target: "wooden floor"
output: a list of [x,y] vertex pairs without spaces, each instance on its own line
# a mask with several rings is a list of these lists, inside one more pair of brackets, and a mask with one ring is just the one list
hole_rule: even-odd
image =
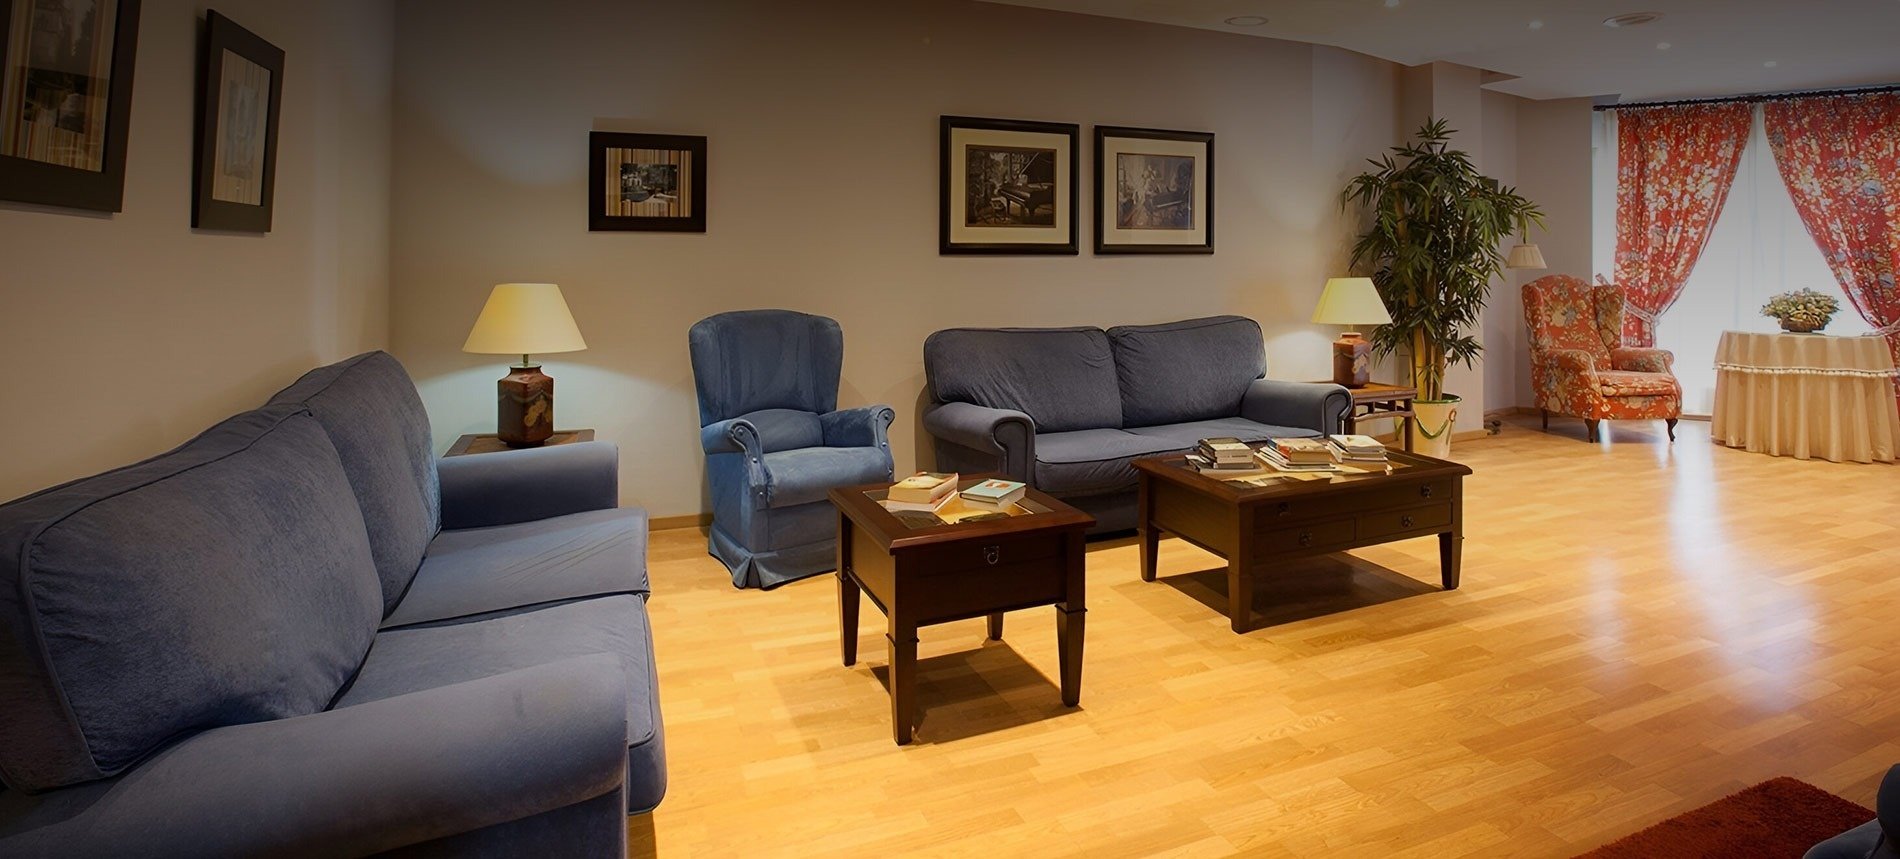
[[1436,540],[1416,540],[1305,563],[1257,589],[1263,627],[1243,637],[1229,632],[1218,560],[1173,540],[1163,541],[1162,581],[1141,583],[1132,539],[1096,545],[1089,558],[1089,619],[1081,708],[1058,703],[1053,609],[1010,614],[1004,642],[985,643],[981,620],[923,630],[918,741],[904,749],[891,744],[881,615],[866,603],[858,667],[840,665],[835,580],[827,575],[766,592],[736,591],[695,530],[655,533],[651,546],[652,607],[671,783],[646,845],[663,857],[948,854],[1138,856],[1569,856],[1778,774],[1796,776],[1870,807],[1880,775],[1900,758],[1900,468],[1781,459],[1711,445],[1706,424],[1685,422],[1673,446],[1657,424],[1616,424],[1600,446],[1585,443],[1580,421],[1557,421],[1546,435],[1529,419],[1457,452],[1470,466],[1462,590],[1439,591]]

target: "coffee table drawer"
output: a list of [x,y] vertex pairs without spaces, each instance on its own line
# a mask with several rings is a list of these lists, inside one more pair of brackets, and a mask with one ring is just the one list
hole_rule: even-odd
[[1356,538],[1356,522],[1351,519],[1309,523],[1305,526],[1281,529],[1263,530],[1256,535],[1255,549],[1264,554],[1296,551],[1349,543]]
[[1443,528],[1452,522],[1451,504],[1441,503],[1399,510],[1376,512],[1360,517],[1359,538],[1364,539],[1376,539],[1384,536],[1421,530]]
[[933,546],[926,551],[917,552],[909,558],[907,569],[920,575],[936,575],[995,567],[1003,567],[1055,557],[1063,551],[1066,535],[1059,532],[982,539],[971,539]]

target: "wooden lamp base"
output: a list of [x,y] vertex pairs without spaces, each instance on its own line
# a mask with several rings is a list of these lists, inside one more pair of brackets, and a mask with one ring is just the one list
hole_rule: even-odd
[[534,447],[542,445],[553,433],[553,379],[543,372],[537,363],[511,367],[511,372],[498,382],[498,414],[497,437],[509,447]]
[[1373,346],[1358,332],[1347,331],[1332,344],[1333,350],[1334,383],[1353,389],[1365,387],[1369,381],[1370,354]]

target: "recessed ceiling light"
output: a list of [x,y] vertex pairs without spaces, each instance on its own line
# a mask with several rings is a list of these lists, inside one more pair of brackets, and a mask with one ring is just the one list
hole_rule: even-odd
[[1659,13],[1647,12],[1633,12],[1616,15],[1603,20],[1603,25],[1612,28],[1621,28],[1639,26],[1649,24],[1654,22],[1662,17]]
[[1543,20],[1533,20],[1529,22],[1529,29],[1534,30],[1538,30],[1543,28],[1544,24]]
[[1384,4],[1386,8],[1397,8],[1400,4],[1401,0],[1384,0]]
[[1229,25],[1246,27],[1259,26],[1268,23],[1269,19],[1265,17],[1256,15],[1242,15],[1226,18],[1223,22]]
[[1659,50],[1668,50],[1673,46],[1670,42],[1665,41],[1657,43],[1656,48]]
[[1778,65],[1777,61],[1772,60],[1764,62],[1764,66],[1768,68],[1773,68]]

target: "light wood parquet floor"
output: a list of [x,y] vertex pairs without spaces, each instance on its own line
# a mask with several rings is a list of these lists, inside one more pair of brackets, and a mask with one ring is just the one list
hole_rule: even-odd
[[917,742],[891,744],[881,614],[865,604],[857,667],[840,665],[835,580],[828,575],[766,592],[736,592],[694,529],[654,533],[651,547],[652,609],[672,786],[637,848],[674,856],[1570,856],[1775,775],[1793,775],[1871,807],[1880,774],[1900,757],[1900,468],[1796,461],[1712,446],[1705,423],[1683,422],[1679,442],[1667,445],[1660,424],[1615,424],[1602,445],[1584,443],[1580,421],[1557,422],[1550,435],[1515,420],[1498,437],[1462,444],[1457,456],[1470,465],[1463,588],[1440,592],[1434,539],[1414,540],[1303,563],[1257,588],[1263,627],[1243,637],[1229,632],[1219,560],[1174,540],[1163,541],[1162,582],[1141,583],[1133,539],[1095,544],[1089,558],[1089,619],[1081,707],[1067,710],[1058,701],[1053,609],[1009,614],[1005,641],[985,643],[980,619],[922,631]]

